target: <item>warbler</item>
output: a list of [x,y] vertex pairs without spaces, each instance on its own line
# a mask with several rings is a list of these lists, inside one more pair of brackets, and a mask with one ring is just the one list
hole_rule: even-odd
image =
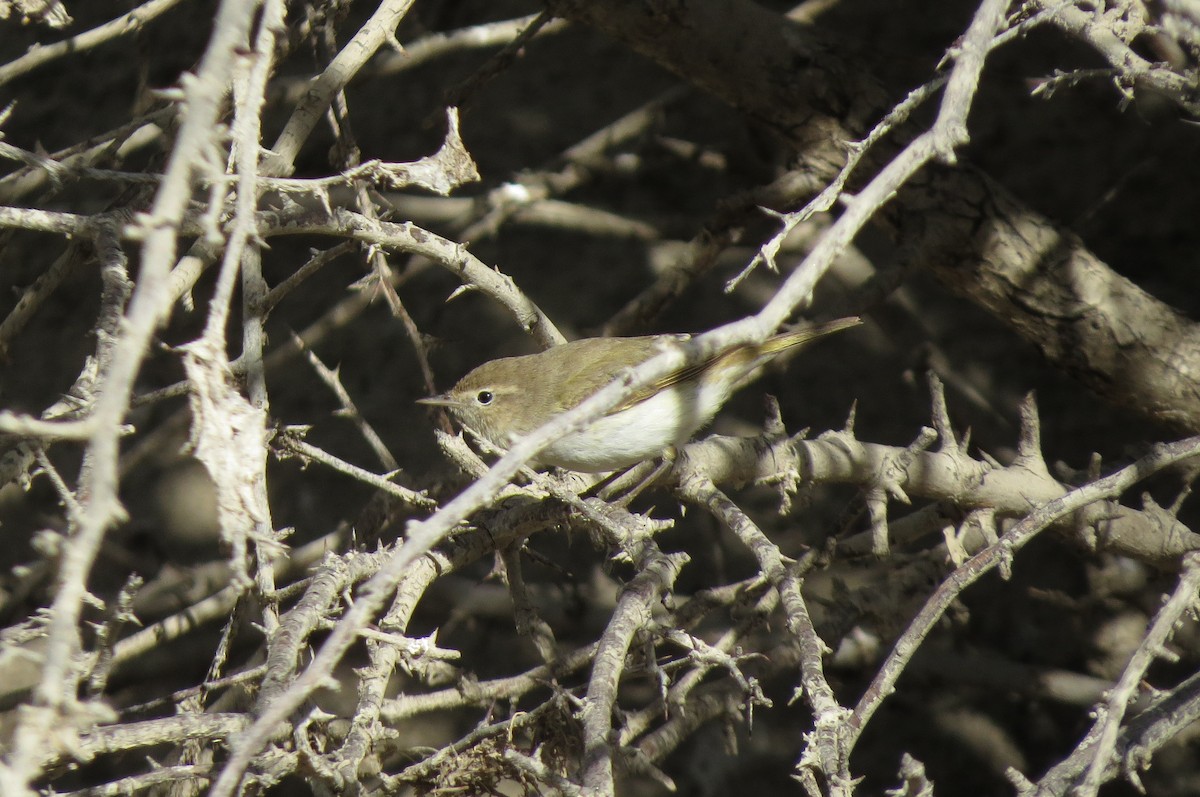
[[[806,343],[862,323],[857,316],[803,326],[776,335],[759,344],[738,345],[701,362],[677,370],[642,388],[626,401],[580,431],[565,434],[542,450],[534,465],[553,465],[582,472],[603,472],[628,467],[686,442],[695,432],[707,424],[733,393],[759,376],[766,363],[796,351]],[[685,341],[689,336],[656,335],[636,337],[588,338],[566,343],[536,354],[496,359],[474,368],[446,393],[417,400],[422,404],[446,407],[457,419],[499,447],[504,449],[561,413],[576,406],[622,374],[662,352],[668,343]]]

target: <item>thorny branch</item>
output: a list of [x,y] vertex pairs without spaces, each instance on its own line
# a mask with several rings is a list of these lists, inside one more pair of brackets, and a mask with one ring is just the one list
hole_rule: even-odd
[[[1072,237],[959,163],[987,58],[1042,25],[1093,48],[1126,102],[1151,93],[1196,116],[1197,39],[1185,8],[1048,3],[984,0],[933,76],[899,103],[820,31],[821,4],[808,4],[803,27],[753,5],[690,0],[673,4],[549,3],[539,14],[430,33],[412,1],[382,2],[355,32],[331,5],[289,19],[280,1],[221,4],[197,68],[151,98],[162,107],[51,153],[6,132],[0,156],[16,165],[0,179],[0,260],[33,252],[39,268],[0,322],[0,355],[17,357],[36,347],[52,310],[87,289],[88,263],[100,266],[90,352],[47,402],[32,392],[0,411],[0,477],[33,493],[45,483],[56,508],[0,585],[4,725],[2,793],[131,794],[169,785],[229,796],[304,777],[316,793],[379,794],[406,788],[492,793],[506,782],[568,794],[613,795],[622,777],[678,787],[669,757],[703,747],[706,729],[725,728],[726,745],[760,743],[740,732],[778,711],[778,693],[804,703],[802,726],[777,735],[806,794],[854,795],[866,726],[890,735],[879,709],[942,643],[933,639],[989,571],[1016,581],[1029,569],[1022,549],[1049,528],[1077,558],[1178,571],[1174,587],[1114,672],[1088,678],[1086,698],[1038,690],[1073,707],[1095,701],[1093,728],[1038,781],[1012,767],[1007,776],[1022,794],[1092,794],[1118,775],[1138,783],[1138,770],[1200,710],[1194,677],[1148,695],[1154,661],[1193,654],[1179,629],[1195,608],[1200,539],[1184,506],[1200,446],[1196,437],[1155,446],[1131,463],[1054,477],[1043,458],[1042,423],[1031,395],[1019,406],[1021,433],[1006,457],[975,452],[949,421],[955,403],[931,377],[932,421],[907,448],[864,441],[852,423],[814,439],[787,434],[777,413],[760,436],[710,435],[673,453],[646,495],[675,497],[690,514],[608,500],[602,479],[526,469],[540,448],[608,413],[648,383],[774,333],[809,305],[870,222],[884,219],[941,278],[1038,342],[1052,359],[1138,412],[1196,430],[1195,325],[1112,272]],[[709,283],[758,292],[754,308],[714,328],[637,365],[485,464],[461,438],[440,437],[455,471],[438,470],[414,421],[391,422],[417,393],[389,381],[396,357],[355,380],[338,365],[381,348],[374,298],[384,297],[430,390],[442,355],[433,344],[441,300],[479,293],[543,347],[566,340],[544,309],[559,301],[522,263],[492,264],[515,227],[532,224],[647,243],[682,229],[674,266],[622,283],[603,329],[638,329]],[[803,164],[736,193],[698,224],[605,209],[589,194],[633,173],[651,183],[656,157],[686,171],[705,148],[660,134],[665,116],[687,112],[698,93],[674,86],[609,117],[536,170],[497,176],[471,148],[471,117],[447,108],[444,140],[415,161],[395,162],[374,141],[357,85],[489,45],[504,50],[465,79],[479,115],[522,61],[570,36],[600,28],[778,133]],[[139,469],[186,446],[213,498],[203,515],[221,549],[205,566],[149,568],[130,535],[145,531]],[[122,47],[139,26],[172,24],[179,7],[157,1],[0,64],[0,86],[17,86],[94,48]],[[202,648],[211,659],[188,684],[129,686],[135,668]],[[848,523],[826,523],[808,502],[816,488],[855,487]],[[1168,509],[1147,494],[1138,509],[1121,502],[1134,483],[1185,482]],[[890,751],[905,794],[932,790],[921,761]],[[303,40],[328,62],[305,80],[283,76]],[[798,264],[787,264],[789,236],[818,218],[825,227]],[[286,554],[279,514],[324,525]],[[329,393],[355,434],[332,436],[315,408]],[[736,242],[755,240],[733,279],[713,273]],[[328,169],[306,160],[327,122],[335,145]],[[321,247],[303,266],[276,256],[298,238]],[[576,326],[602,297],[572,295],[564,320]],[[358,250],[370,279],[333,284]],[[482,305],[463,298],[447,309],[485,327]],[[80,763],[111,762],[107,783],[89,785]],[[757,487],[779,488],[779,518],[761,510]],[[922,130],[913,111],[942,91],[935,120]],[[1045,80],[1041,94],[1089,77],[1078,70]],[[326,390],[287,366],[305,353]],[[414,717],[436,734],[403,744]],[[488,185],[474,198],[446,196],[482,178]],[[1168,58],[1151,63],[1142,49],[1149,36]],[[566,250],[556,257],[564,271],[586,255]],[[406,217],[409,208],[431,209],[429,225]],[[388,472],[358,464],[360,446]],[[1085,679],[1061,664],[1040,674]],[[763,205],[773,229],[751,231]],[[339,710],[323,692],[354,693]],[[339,488],[311,491],[331,470]],[[1152,352],[1131,369],[1123,352]],[[848,403],[838,384],[819,388]],[[98,205],[86,191],[114,191]]]

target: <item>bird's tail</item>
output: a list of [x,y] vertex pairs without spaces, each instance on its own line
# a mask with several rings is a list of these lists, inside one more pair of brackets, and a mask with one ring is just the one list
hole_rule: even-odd
[[862,323],[862,319],[857,316],[852,316],[825,322],[801,325],[772,337],[765,341],[760,348],[761,353],[770,354],[806,344],[814,340],[858,325]]

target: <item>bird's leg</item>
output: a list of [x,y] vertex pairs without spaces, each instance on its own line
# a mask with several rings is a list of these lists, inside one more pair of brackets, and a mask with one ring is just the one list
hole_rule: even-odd
[[647,462],[640,463],[619,474],[603,487],[599,494],[602,499],[608,501],[625,489],[627,485],[633,484],[633,488],[613,502],[618,506],[625,508],[646,489],[673,467],[678,456],[678,450],[674,445],[665,449],[659,462],[646,476],[642,476],[648,466]]

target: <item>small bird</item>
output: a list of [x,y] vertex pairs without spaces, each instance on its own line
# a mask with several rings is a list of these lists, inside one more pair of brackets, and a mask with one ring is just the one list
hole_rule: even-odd
[[[767,363],[816,339],[861,324],[859,317],[848,317],[828,322],[801,326],[769,338],[761,344],[737,346],[697,364],[681,368],[644,387],[620,405],[582,430],[565,435],[542,450],[534,465],[553,465],[581,472],[603,472],[628,467],[686,442],[697,430],[706,425],[734,392],[758,377]],[[663,351],[665,342],[688,340],[688,336],[654,335],[640,337],[588,338],[566,343],[536,354],[492,360],[472,370],[447,392],[418,400],[420,404],[447,407],[458,420],[500,448],[507,448],[557,415],[576,406],[622,374]]]

